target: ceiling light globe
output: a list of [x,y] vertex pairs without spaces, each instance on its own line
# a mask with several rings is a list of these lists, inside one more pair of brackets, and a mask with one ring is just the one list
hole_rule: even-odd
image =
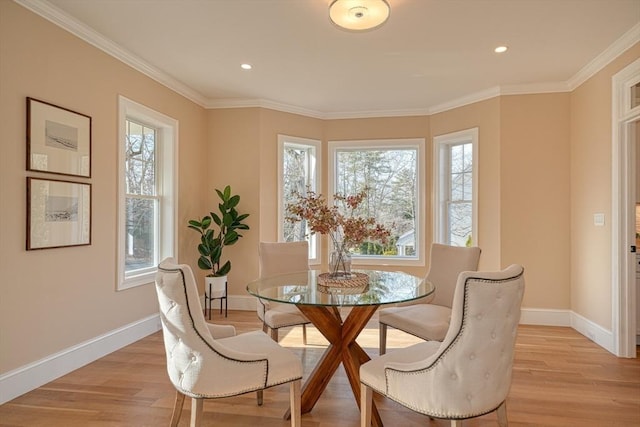
[[351,31],[364,31],[374,29],[382,25],[388,20],[390,13],[390,7],[386,0],[334,0],[329,7],[329,16],[331,21],[339,27]]

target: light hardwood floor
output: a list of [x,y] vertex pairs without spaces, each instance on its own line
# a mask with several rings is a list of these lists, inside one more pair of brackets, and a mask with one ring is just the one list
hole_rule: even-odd
[[[640,359],[621,359],[615,357],[570,328],[521,326],[519,330],[511,391],[507,403],[507,410],[510,426],[594,426],[621,427],[640,426]],[[9,402],[0,406],[0,426],[58,427],[87,426],[111,427],[122,426],[168,426],[175,393],[167,378],[162,333],[158,332]],[[256,406],[254,393],[231,398],[205,401],[203,426],[218,426],[287,427],[290,423],[281,418],[288,405],[288,384],[265,391],[263,407]],[[341,366],[312,412],[302,417],[302,427],[357,427],[360,414]],[[309,329],[308,346],[302,346],[301,327],[280,331],[282,344],[301,356],[307,376],[323,352],[326,341],[314,328]],[[422,416],[378,396],[376,400],[383,421],[387,427],[423,426],[447,426],[447,422]],[[238,333],[261,328],[254,312],[230,311],[227,320],[216,311],[211,322],[235,324]],[[374,317],[357,341],[372,357],[377,354],[378,337],[377,322]],[[390,329],[388,344],[389,351],[418,341],[406,334]],[[464,427],[497,426],[496,417],[494,413],[463,422]],[[180,425],[188,426],[190,404],[187,398]]]

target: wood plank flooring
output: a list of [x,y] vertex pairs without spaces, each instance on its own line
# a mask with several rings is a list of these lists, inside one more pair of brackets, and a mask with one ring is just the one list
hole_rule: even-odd
[[[507,403],[507,412],[510,426],[607,427],[625,427],[640,426],[640,359],[620,359],[612,355],[570,328],[530,326],[520,326],[511,391]],[[0,406],[0,427],[81,427],[168,426],[175,393],[167,377],[162,333],[158,332],[26,394]],[[288,384],[265,391],[263,407],[257,407],[254,393],[231,398],[205,401],[203,426],[219,426],[286,427],[290,424],[281,418],[288,405]],[[342,366],[311,413],[302,416],[302,427],[358,427],[359,414]],[[326,341],[313,327],[309,328],[308,345],[302,346],[301,327],[280,331],[280,343],[298,354],[308,375],[323,352]],[[377,396],[376,401],[383,421],[387,427],[422,426],[438,427],[449,425],[444,420],[432,420]],[[231,311],[226,319],[216,311],[211,322],[234,324],[239,333],[261,328],[254,312]],[[377,355],[378,337],[377,318],[373,318],[358,339],[358,343],[372,356]],[[415,338],[389,328],[388,351],[420,341]],[[464,427],[497,426],[496,415],[492,413],[463,423]],[[187,398],[180,425],[188,427],[191,401]]]

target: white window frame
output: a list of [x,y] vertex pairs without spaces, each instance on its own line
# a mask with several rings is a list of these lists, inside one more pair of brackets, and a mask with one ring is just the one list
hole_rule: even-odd
[[[402,266],[425,266],[425,225],[426,210],[425,205],[426,201],[425,186],[426,169],[425,154],[425,138],[406,138],[401,139],[360,140],[337,140],[328,142],[328,193],[327,198],[329,204],[333,204],[333,195],[335,191],[337,151],[344,149],[356,149],[360,150],[375,149],[413,149],[417,151],[416,158],[418,171],[417,172],[416,193],[418,197],[418,217],[415,221],[416,228],[415,233],[415,256],[396,257],[369,255],[364,256],[352,255],[352,265]],[[330,246],[327,250],[327,257],[332,248]]]
[[153,283],[158,266],[127,273],[125,269],[126,231],[126,193],[125,170],[126,155],[125,151],[126,129],[126,123],[127,119],[144,124],[157,130],[156,139],[156,162],[157,172],[156,177],[160,198],[158,218],[159,228],[157,262],[166,257],[177,257],[177,220],[178,198],[177,190],[178,180],[178,121],[123,96],[119,96],[118,101],[118,237],[118,252],[117,256],[118,272],[116,289],[119,291],[146,284]]
[[448,231],[448,217],[446,211],[446,203],[448,199],[450,180],[450,175],[444,176],[444,173],[449,170],[449,167],[444,165],[449,156],[445,154],[450,146],[465,143],[472,143],[472,149],[473,166],[472,175],[472,240],[473,246],[479,246],[478,223],[478,172],[479,168],[478,153],[478,127],[441,135],[433,137],[433,157],[434,161],[433,170],[434,195],[433,212],[433,232],[434,242],[439,243],[446,243]]
[[[312,162],[311,166],[313,175],[311,189],[317,193],[321,193],[321,176],[322,160],[321,141],[313,139],[278,134],[278,158],[277,162],[278,174],[278,183],[277,187],[278,203],[278,226],[277,224],[278,241],[284,241],[284,230],[283,225],[285,220],[286,214],[283,209],[283,203],[284,197],[283,193],[284,179],[283,173],[284,163],[284,150],[286,146],[290,146],[313,149]],[[310,248],[309,265],[317,265],[321,263],[321,240],[319,235],[314,235],[309,237]]]

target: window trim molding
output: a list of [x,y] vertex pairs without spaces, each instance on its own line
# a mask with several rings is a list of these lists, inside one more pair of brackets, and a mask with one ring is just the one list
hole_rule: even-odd
[[433,226],[433,242],[440,243],[444,243],[443,213],[441,203],[444,182],[443,184],[441,177],[442,165],[442,151],[445,147],[465,142],[471,141],[472,147],[473,164],[472,177],[472,241],[474,246],[479,246],[478,219],[478,172],[479,168],[478,143],[479,128],[476,127],[445,134],[439,135],[433,137],[433,208],[432,206]]
[[[337,149],[345,147],[363,149],[387,148],[392,149],[416,149],[417,166],[416,193],[419,198],[418,202],[419,216],[416,222],[416,257],[399,257],[395,258],[369,255],[363,256],[352,256],[352,262],[354,266],[362,265],[367,266],[371,265],[384,266],[424,266],[427,252],[425,231],[426,227],[426,202],[427,196],[426,191],[428,187],[426,183],[425,138],[390,138],[388,139],[353,140],[338,140],[328,141],[328,189],[327,200],[329,204],[333,204],[333,195],[335,191],[335,173],[336,153]],[[327,259],[332,248],[328,244],[327,253]]]
[[[158,261],[169,256],[177,258],[178,254],[178,226],[177,222],[178,214],[178,147],[179,121],[129,99],[119,94],[118,99],[118,167],[117,210],[118,226],[116,263],[117,267],[116,290],[120,291],[147,284],[153,283],[157,267],[145,269],[141,274],[126,277],[124,255],[126,243],[124,237],[126,224],[125,203],[126,198],[125,168],[124,160],[125,156],[124,141],[127,117],[131,117],[157,129],[160,143],[157,147],[158,171],[159,187],[166,190],[160,199],[159,218],[161,232],[159,246]],[[169,145],[170,152],[166,151]]]
[[[285,213],[282,208],[283,198],[283,171],[284,163],[283,154],[285,144],[298,145],[302,147],[314,147],[315,151],[315,186],[314,191],[321,194],[322,188],[322,140],[292,136],[278,133],[277,138],[277,225],[277,240],[280,242],[284,241],[284,236],[283,223],[285,220]],[[320,236],[316,236],[315,248],[316,258],[309,258],[309,265],[319,265],[322,261],[321,240]]]

